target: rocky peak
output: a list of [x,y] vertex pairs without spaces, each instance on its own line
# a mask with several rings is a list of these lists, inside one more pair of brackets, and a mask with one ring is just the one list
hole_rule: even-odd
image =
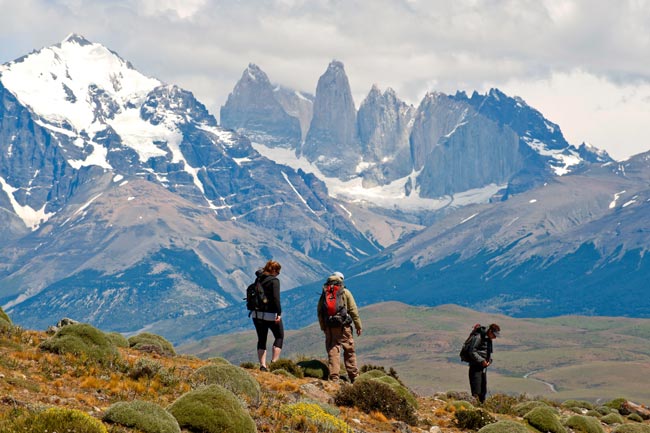
[[339,61],[334,60],[329,65],[324,74],[320,77],[317,85],[312,122],[303,147],[302,152],[311,162],[322,156],[326,159],[326,163],[321,163],[320,168],[331,174],[344,177],[353,173],[361,153],[357,135],[356,116],[356,111],[348,79],[343,64]]
[[233,91],[228,97],[225,105],[221,107],[220,116],[222,126],[242,132],[254,141],[287,147],[296,147],[300,142],[302,138],[299,119],[288,114],[275,96],[274,88],[265,72],[256,65],[251,63],[244,71]]

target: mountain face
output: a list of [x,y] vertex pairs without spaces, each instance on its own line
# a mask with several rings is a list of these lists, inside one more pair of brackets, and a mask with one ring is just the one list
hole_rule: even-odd
[[[357,229],[345,210],[328,197],[325,185],[312,175],[273,162],[256,152],[248,138],[219,127],[214,117],[188,91],[142,75],[112,51],[72,34],[61,43],[0,66],[0,231],[5,241],[0,252],[0,300],[24,326],[53,324],[66,314],[97,324],[112,317],[122,320],[113,326],[132,331],[178,315],[193,315],[238,304],[254,270],[273,257],[288,267],[282,278],[286,288],[306,283],[332,266],[343,266],[379,251],[379,245]],[[264,113],[280,113],[279,121],[295,127],[296,137],[300,137],[299,120],[282,114],[281,105],[259,103]],[[265,78],[251,67],[262,84]],[[273,97],[273,89],[269,88],[265,96]],[[244,87],[240,94],[253,90]]]
[[[451,96],[436,92],[427,94],[417,108],[402,102],[391,88],[382,93],[375,85],[356,112],[347,77],[342,62],[332,61],[318,82],[311,123],[299,153],[326,177],[347,181],[359,178],[365,191],[378,187],[385,190],[399,188],[405,197],[415,196],[424,200],[456,195],[487,188],[501,190],[497,196],[504,198],[543,184],[550,178],[579,170],[586,164],[613,161],[607,154],[586,146],[579,149],[566,142],[558,125],[549,121],[520,98],[512,98],[494,88],[485,95],[474,94],[470,97],[461,92]],[[386,207],[401,206],[392,201]],[[271,139],[264,142],[274,148]],[[247,134],[246,127],[240,132]]]
[[[233,90],[220,112],[220,120],[223,127],[246,132],[251,140],[284,147],[295,148],[300,144],[302,138],[300,114],[300,107],[285,94],[278,98],[275,91],[266,74],[256,65],[250,64]],[[293,116],[289,114],[286,108],[292,107]]]

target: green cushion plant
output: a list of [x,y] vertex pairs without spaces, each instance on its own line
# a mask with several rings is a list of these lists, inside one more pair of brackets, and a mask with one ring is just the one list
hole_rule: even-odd
[[103,421],[110,423],[122,425],[130,428],[134,428],[144,433],[180,433],[180,428],[178,423],[174,417],[163,408],[154,403],[137,400],[129,402],[118,402],[109,407],[102,417]]
[[248,412],[233,393],[220,385],[213,384],[189,392],[183,395],[170,405],[167,409],[177,420],[181,428],[196,432],[209,433],[228,433],[232,432],[245,433],[253,433],[257,431],[255,423]]

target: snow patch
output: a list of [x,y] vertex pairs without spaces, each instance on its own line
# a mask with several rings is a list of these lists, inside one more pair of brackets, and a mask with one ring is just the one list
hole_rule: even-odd
[[17,216],[22,220],[26,227],[34,231],[43,223],[56,214],[45,212],[46,203],[38,210],[34,209],[28,205],[20,205],[14,197],[14,192],[18,190],[7,183],[3,177],[0,177],[0,185],[8,197],[12,207]]

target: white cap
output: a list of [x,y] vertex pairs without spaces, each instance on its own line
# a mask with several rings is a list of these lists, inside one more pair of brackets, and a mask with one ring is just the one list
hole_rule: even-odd
[[337,271],[332,274],[338,277],[342,280],[344,279],[344,274],[338,271]]

